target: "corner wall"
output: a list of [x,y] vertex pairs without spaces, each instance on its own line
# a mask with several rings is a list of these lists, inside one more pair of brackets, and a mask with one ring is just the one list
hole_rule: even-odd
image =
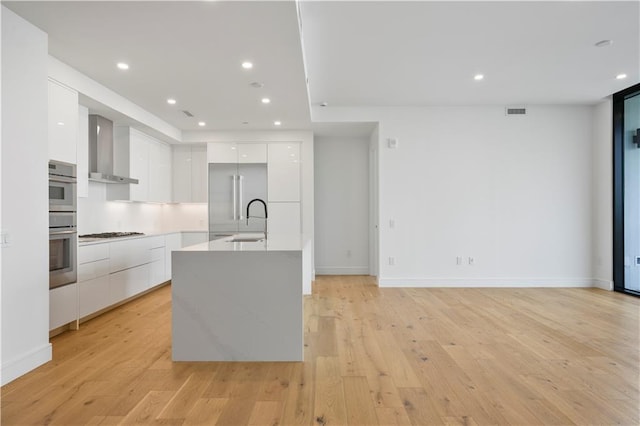
[[3,6],[1,27],[2,35],[2,164],[1,168],[2,218],[2,230],[8,234],[9,244],[2,248],[2,299],[1,314],[2,320],[1,385],[6,384],[51,359],[51,346],[49,342],[48,207],[48,151],[47,128],[48,105],[47,74],[48,44],[47,35]]
[[613,247],[612,178],[612,153],[613,147],[612,130],[612,99],[608,99],[592,108],[593,122],[593,155],[592,176],[593,198],[592,208],[593,214],[593,231],[592,253],[594,286],[608,290],[613,290],[613,266],[612,253]]

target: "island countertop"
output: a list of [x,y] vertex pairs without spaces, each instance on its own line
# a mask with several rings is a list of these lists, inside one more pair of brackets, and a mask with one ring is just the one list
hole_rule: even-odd
[[269,234],[267,238],[261,241],[241,241],[231,241],[236,237],[240,236],[244,238],[258,238],[263,237],[263,233],[256,233],[239,234],[182,248],[180,251],[186,251],[199,252],[203,251],[224,252],[263,252],[302,251],[310,240],[303,235],[299,234]]

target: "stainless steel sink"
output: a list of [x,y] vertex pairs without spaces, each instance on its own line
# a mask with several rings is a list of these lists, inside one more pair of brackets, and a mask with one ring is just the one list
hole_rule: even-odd
[[264,240],[264,237],[235,237],[228,241],[235,242],[260,242]]

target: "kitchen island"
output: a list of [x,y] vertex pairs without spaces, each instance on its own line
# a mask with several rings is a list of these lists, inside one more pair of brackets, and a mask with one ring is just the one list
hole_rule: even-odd
[[[298,235],[269,235],[268,240],[233,242],[231,237],[190,246],[172,253],[172,356],[174,361],[303,361],[303,293],[310,293],[310,240]],[[243,234],[243,239],[250,239],[250,235]]]

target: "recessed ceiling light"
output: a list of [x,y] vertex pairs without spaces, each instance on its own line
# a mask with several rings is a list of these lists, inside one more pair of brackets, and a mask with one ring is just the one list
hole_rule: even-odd
[[60,126],[64,126],[65,123],[63,122],[57,122],[57,125]]
[[597,47],[604,47],[609,46],[613,44],[613,41],[608,39],[603,40],[599,41],[593,45],[595,45]]
[[274,121],[274,125],[276,126],[280,126],[282,123],[279,121]]
[[264,87],[264,84],[260,82],[254,82],[250,83],[250,86],[254,88],[260,88]]
[[119,62],[118,64],[117,62],[117,67],[122,70],[127,70],[129,69],[129,65],[128,64],[123,62]]
[[243,125],[247,125],[250,123],[247,121],[243,121],[242,123]]
[[269,104],[271,102],[269,98],[262,98],[261,102],[264,104]]
[[170,99],[167,99],[167,103],[171,105],[175,105],[176,104],[176,100],[172,98],[168,98]]
[[198,125],[201,126],[201,127],[206,125],[206,122],[202,121],[198,122]]
[[251,62],[247,61],[246,61],[242,63],[242,68],[246,69],[250,69],[254,66],[253,65]]
[[319,105],[322,107],[327,107],[329,104],[326,102],[321,102]]
[[482,74],[477,74],[474,76],[474,80],[479,81],[484,79],[484,75]]
[[621,73],[616,76],[616,79],[620,80],[625,79],[627,78],[627,74]]

